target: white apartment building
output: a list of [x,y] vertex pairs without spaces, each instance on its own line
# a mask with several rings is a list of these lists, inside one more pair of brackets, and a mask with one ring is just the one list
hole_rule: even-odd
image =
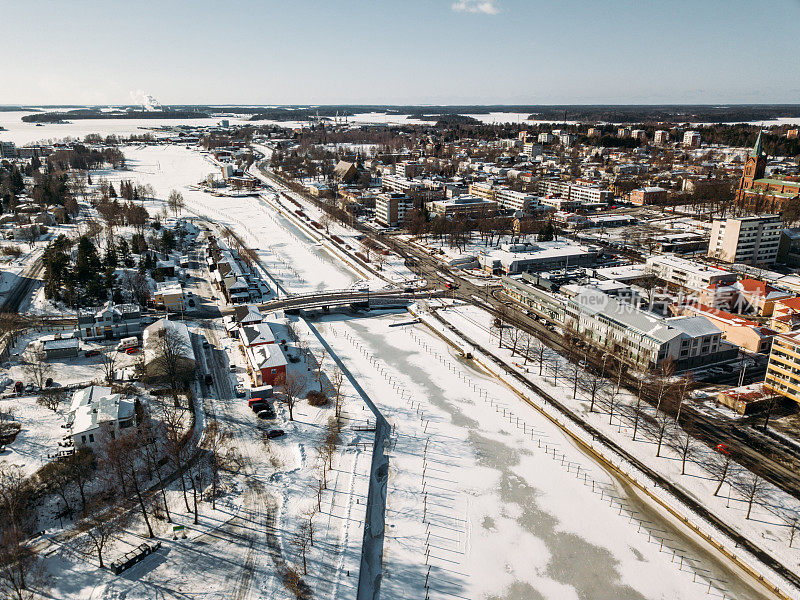
[[580,185],[555,179],[547,179],[539,182],[539,193],[542,195],[550,195],[559,194],[565,199],[578,201],[584,204],[605,203],[612,202],[614,197],[612,192],[607,190],[602,190],[598,187],[585,185]]
[[638,140],[646,140],[646,134],[645,130],[639,129],[635,129],[637,130],[632,130],[631,135],[632,138]]
[[700,134],[696,131],[688,131],[684,133],[683,142],[684,145],[691,148],[699,148],[701,144],[701,138]]
[[782,223],[780,215],[764,215],[738,218],[715,219],[712,225],[708,256],[729,263],[756,265],[772,265],[776,261],[782,228]]
[[545,133],[540,133],[537,140],[538,142],[543,144],[547,144],[551,143],[554,139],[554,135],[550,133],[544,132]]
[[538,196],[513,190],[505,187],[497,187],[495,195],[495,200],[500,207],[517,211],[521,211],[525,213],[532,213],[539,205],[539,200]]
[[728,271],[706,265],[690,260],[671,255],[657,255],[646,258],[646,272],[652,274],[666,282],[675,286],[696,292],[703,290],[714,284],[731,284],[737,280],[736,274]]
[[559,140],[562,145],[566,147],[570,147],[575,143],[576,137],[574,134],[568,133],[561,133],[559,136]]
[[593,344],[606,348],[614,354],[643,368],[654,368],[667,359],[675,360],[678,367],[687,367],[712,361],[723,350],[731,352],[721,341],[722,332],[706,318],[697,316],[664,318],[639,309],[628,303],[619,301],[597,289],[585,288],[568,301],[565,312],[565,325],[591,340]]
[[654,135],[654,144],[666,144],[669,140],[669,132],[665,130],[657,130]]

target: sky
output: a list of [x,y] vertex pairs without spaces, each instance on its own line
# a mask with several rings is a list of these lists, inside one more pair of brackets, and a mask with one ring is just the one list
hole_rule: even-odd
[[133,96],[147,93],[165,104],[513,104],[800,103],[800,62],[796,48],[800,0],[319,0],[103,0],[0,0],[0,104],[131,104]]

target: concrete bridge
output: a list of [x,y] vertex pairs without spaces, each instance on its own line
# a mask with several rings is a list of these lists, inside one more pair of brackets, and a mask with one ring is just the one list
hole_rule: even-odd
[[267,312],[278,310],[290,311],[308,309],[327,309],[336,307],[349,306],[369,308],[375,308],[383,306],[393,306],[407,304],[414,301],[418,296],[413,292],[406,292],[399,290],[387,290],[371,291],[346,289],[348,290],[329,290],[300,294],[294,294],[264,303],[256,304],[260,309]]

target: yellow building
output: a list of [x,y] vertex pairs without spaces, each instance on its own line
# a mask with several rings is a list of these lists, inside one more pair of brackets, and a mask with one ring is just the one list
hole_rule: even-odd
[[773,341],[764,387],[790,399],[800,404],[800,331],[776,336]]

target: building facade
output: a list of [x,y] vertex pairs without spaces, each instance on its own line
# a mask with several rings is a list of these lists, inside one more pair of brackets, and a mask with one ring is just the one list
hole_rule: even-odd
[[728,263],[733,263],[753,265],[771,265],[775,263],[777,258],[782,228],[782,221],[780,215],[765,215],[759,216],[719,219],[713,221],[708,252],[708,256]]

